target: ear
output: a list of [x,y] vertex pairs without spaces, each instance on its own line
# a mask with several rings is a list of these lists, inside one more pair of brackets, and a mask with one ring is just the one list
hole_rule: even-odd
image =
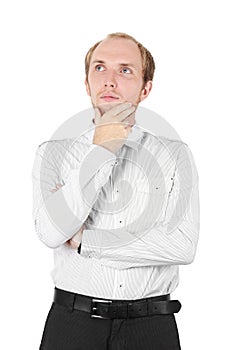
[[89,84],[86,78],[85,81],[86,91],[89,96],[91,95],[90,90]]
[[152,86],[152,81],[148,81],[143,88],[141,92],[140,98],[140,102],[147,98],[151,90],[153,85]]

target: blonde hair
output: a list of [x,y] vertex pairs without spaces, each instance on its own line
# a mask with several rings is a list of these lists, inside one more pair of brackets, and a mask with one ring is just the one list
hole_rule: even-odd
[[[116,38],[120,38],[130,40],[137,44],[141,54],[142,60],[143,81],[144,85],[149,81],[154,79],[153,78],[155,69],[155,65],[153,57],[149,51],[139,42],[134,38],[126,33],[116,32],[117,33],[112,33],[107,35],[106,39]],[[97,47],[103,40],[101,40],[92,46],[87,53],[85,59],[85,70],[86,78],[88,81],[88,76],[90,65],[90,63],[93,53]]]

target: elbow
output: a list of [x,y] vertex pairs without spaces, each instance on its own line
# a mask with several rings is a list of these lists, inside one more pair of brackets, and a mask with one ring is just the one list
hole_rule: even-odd
[[48,237],[41,234],[39,234],[38,237],[41,242],[46,246],[49,248],[54,249],[58,248],[62,243],[59,242],[54,240],[49,239]]
[[37,226],[35,226],[35,229],[37,236],[41,242],[49,248],[54,249],[58,248],[60,246],[68,240],[68,238],[66,238],[60,234],[55,234],[58,232],[55,232],[54,236],[53,234],[47,235],[49,234],[43,234],[43,231],[39,230]]
[[49,240],[42,238],[41,237],[40,241],[49,248],[54,249],[58,248],[61,244],[60,243],[58,244],[57,242],[53,242]]
[[183,233],[184,234],[184,238],[181,251],[180,253],[180,257],[182,261],[181,264],[186,265],[192,264],[195,258],[199,236],[199,230],[194,230],[196,231],[193,231],[192,235],[188,235]]
[[188,265],[192,263],[193,263],[194,259],[194,255],[190,255],[188,256],[183,260],[182,264],[184,265]]
[[196,251],[196,245],[192,244],[190,244],[189,247],[186,248],[184,253],[183,255],[183,259],[182,264],[184,265],[188,265],[192,263],[193,263],[194,259],[195,259]]

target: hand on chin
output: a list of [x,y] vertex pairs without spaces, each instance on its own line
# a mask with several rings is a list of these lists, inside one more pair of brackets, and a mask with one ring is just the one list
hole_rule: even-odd
[[99,104],[96,106],[99,110],[101,114],[102,115],[113,108],[113,107],[118,105],[124,102],[113,101],[111,102],[103,102]]

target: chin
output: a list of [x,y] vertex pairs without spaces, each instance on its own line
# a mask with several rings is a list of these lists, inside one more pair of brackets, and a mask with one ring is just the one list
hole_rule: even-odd
[[111,109],[115,106],[120,104],[121,103],[123,102],[118,102],[118,101],[116,102],[102,102],[97,105],[98,109],[99,108],[101,115],[102,115]]

